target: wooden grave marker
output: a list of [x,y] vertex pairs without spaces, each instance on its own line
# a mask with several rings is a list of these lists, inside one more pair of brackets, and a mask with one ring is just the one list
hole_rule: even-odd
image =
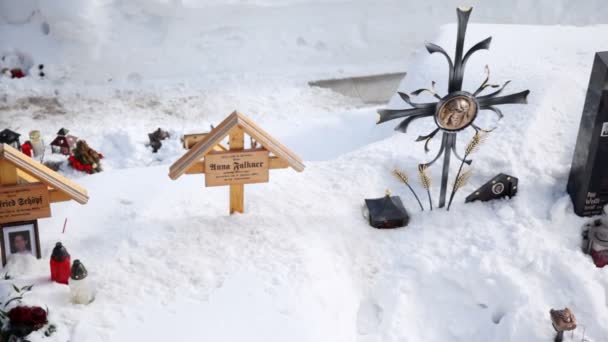
[[[205,183],[206,187],[228,185],[230,189],[230,213],[244,212],[244,185],[248,184],[269,182],[269,170],[290,167],[299,172],[303,171],[305,166],[300,158],[242,114],[235,111],[200,140],[185,154],[170,167],[169,176],[173,181],[185,174],[205,174]],[[245,133],[262,147],[249,149],[245,148]],[[229,140],[229,147],[228,151],[220,144],[227,136]]]
[[[13,226],[18,223],[31,223],[35,225],[37,234],[37,219],[51,216],[50,204],[53,203],[73,200],[81,204],[87,204],[89,197],[85,189],[7,144],[0,144],[0,232],[6,227]],[[2,261],[6,262],[6,251],[2,249]],[[37,245],[37,257],[40,258],[40,249]],[[35,241],[38,245],[37,235]]]

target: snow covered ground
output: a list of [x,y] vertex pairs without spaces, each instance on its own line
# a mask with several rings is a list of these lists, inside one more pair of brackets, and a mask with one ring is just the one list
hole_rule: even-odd
[[[587,221],[574,215],[565,188],[594,52],[608,49],[608,27],[524,26],[477,24],[475,11],[467,39],[469,45],[492,34],[492,50],[475,55],[466,70],[465,89],[476,88],[483,79],[483,67],[488,63],[497,84],[512,78],[510,90],[532,90],[528,106],[504,106],[505,117],[475,157],[473,178],[458,196],[451,211],[419,212],[411,195],[389,173],[396,165],[414,176],[416,164],[429,158],[414,138],[431,130],[431,120],[415,122],[408,135],[393,133],[394,122],[375,127],[376,109],[323,89],[308,88],[306,81],[322,77],[393,71],[408,71],[401,90],[410,91],[437,81],[440,92],[447,85],[446,61],[423,51],[423,39],[429,39],[453,51],[456,26],[430,27],[403,24],[388,2],[373,5],[293,1],[283,7],[269,0],[267,4],[175,8],[180,22],[155,13],[139,17],[142,3],[124,1],[119,9],[94,2],[112,21],[91,21],[106,28],[90,27],[100,43],[67,42],[68,33],[27,51],[37,63],[47,57],[48,79],[0,80],[0,125],[25,133],[40,128],[47,144],[63,125],[106,156],[103,173],[86,177],[67,170],[62,171],[87,188],[92,200],[85,206],[64,202],[53,206],[53,218],[40,220],[42,260],[14,260],[2,271],[11,273],[20,284],[37,284],[24,302],[48,305],[59,330],[53,337],[33,336],[31,341],[131,341],[135,340],[416,342],[473,341],[550,341],[554,334],[549,319],[549,308],[571,307],[581,325],[572,341],[580,341],[583,331],[590,342],[608,342],[608,274],[580,252],[580,226]],[[168,166],[183,153],[178,139],[182,134],[204,131],[237,108],[306,160],[306,171],[274,170],[269,183],[245,186],[246,215],[228,216],[228,188],[205,188],[203,176],[185,176],[174,182],[167,177]],[[48,259],[55,241],[63,241],[74,258],[81,258],[98,287],[96,301],[87,307],[69,304],[66,287],[48,282]],[[402,197],[413,218],[406,229],[383,231],[371,229],[361,217],[362,199],[383,196],[386,187]],[[465,195],[501,171],[520,178],[520,193],[511,201],[463,204]],[[157,155],[145,148],[147,134],[161,126],[173,135]],[[2,44],[18,48],[11,33],[39,30],[39,21],[21,26],[3,23],[0,36]],[[146,28],[160,25],[168,28],[146,36]],[[484,113],[486,126],[494,124],[492,115]],[[66,234],[60,233],[65,217],[69,219]],[[434,180],[439,180],[439,166],[431,170]],[[415,41],[405,33],[419,31]],[[390,106],[403,106],[395,97]],[[198,17],[201,26],[190,30]],[[87,23],[86,8],[79,10]],[[74,55],[83,57],[81,67]],[[77,6],[80,2],[60,2]]]

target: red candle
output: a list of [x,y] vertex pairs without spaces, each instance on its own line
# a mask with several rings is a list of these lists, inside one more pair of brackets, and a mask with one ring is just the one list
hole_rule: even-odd
[[61,243],[62,242],[57,242],[55,247],[53,250],[50,261],[51,279],[53,281],[67,285],[70,277],[71,259],[69,254],[66,249]]

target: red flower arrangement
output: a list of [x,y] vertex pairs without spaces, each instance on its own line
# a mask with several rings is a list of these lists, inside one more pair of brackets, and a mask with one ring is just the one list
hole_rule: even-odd
[[[79,171],[89,173],[87,174],[92,174],[94,170],[91,164],[84,164],[80,162],[77,158],[72,155],[68,158],[68,162],[71,167]],[[98,154],[100,159],[103,159],[103,155],[100,153]]]
[[36,306],[32,307],[26,306],[17,306],[10,310],[7,315],[10,321],[11,326],[25,327],[30,328],[35,331],[41,328],[48,322],[47,317],[47,311],[41,308]]

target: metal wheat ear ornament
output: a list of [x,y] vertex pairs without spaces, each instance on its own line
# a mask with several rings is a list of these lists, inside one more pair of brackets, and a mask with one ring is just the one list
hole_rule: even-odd
[[[400,97],[413,108],[407,109],[384,109],[378,111],[379,115],[377,124],[396,119],[405,118],[395,129],[405,133],[410,123],[417,119],[425,117],[433,117],[437,127],[429,134],[417,137],[417,141],[425,141],[425,152],[429,151],[428,144],[440,131],[443,133],[441,146],[435,158],[424,165],[431,166],[443,155],[443,168],[439,203],[439,207],[445,206],[449,172],[450,158],[452,153],[460,160],[468,164],[473,161],[460,157],[456,150],[456,143],[457,133],[471,126],[476,132],[485,131],[474,123],[479,111],[493,111],[500,119],[504,116],[497,106],[505,104],[526,104],[529,90],[505,96],[499,96],[510,82],[506,82],[501,86],[489,83],[489,68],[486,66],[486,78],[476,91],[472,92],[463,91],[462,86],[465,66],[470,57],[479,50],[489,49],[491,41],[490,37],[476,44],[464,54],[464,41],[469,17],[473,8],[457,8],[458,28],[455,57],[453,61],[444,49],[437,45],[426,42],[426,47],[429,54],[438,53],[446,57],[449,67],[449,81],[448,94],[442,98],[435,89],[435,81],[430,89],[420,89],[413,92],[409,95],[399,92]],[[427,91],[439,101],[426,103],[414,103],[409,96],[416,96]],[[481,93],[490,88],[496,88],[493,92],[483,95]]]

